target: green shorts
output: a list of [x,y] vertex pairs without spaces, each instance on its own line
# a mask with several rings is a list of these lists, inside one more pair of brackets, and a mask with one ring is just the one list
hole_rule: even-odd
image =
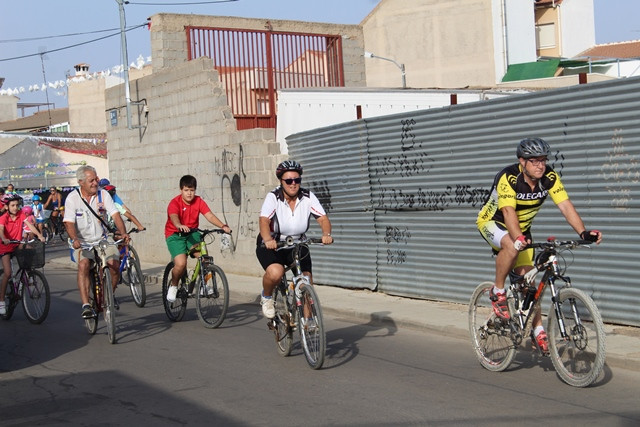
[[194,245],[200,242],[200,232],[194,232],[187,235],[183,235],[179,233],[175,233],[170,236],[166,238],[166,243],[172,259],[179,255],[188,253],[190,248]]

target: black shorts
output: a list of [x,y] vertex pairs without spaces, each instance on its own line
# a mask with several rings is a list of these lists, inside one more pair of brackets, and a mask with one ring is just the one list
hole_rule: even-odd
[[[257,240],[256,255],[258,260],[265,270],[272,264],[277,263],[287,267],[293,263],[293,248],[285,249],[273,250],[261,247],[262,240],[259,236]],[[300,250],[300,262],[302,271],[312,273],[312,263],[308,247],[302,247]]]

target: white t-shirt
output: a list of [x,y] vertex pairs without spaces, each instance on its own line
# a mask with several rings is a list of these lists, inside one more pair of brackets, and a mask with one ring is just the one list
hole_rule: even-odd
[[309,227],[310,216],[312,215],[316,218],[326,215],[326,212],[315,195],[308,190],[301,188],[293,212],[284,197],[283,191],[281,187],[277,187],[266,196],[261,209],[260,216],[271,219],[271,233],[273,237],[280,233],[280,240],[284,240],[288,235],[296,239],[307,231]]
[[[72,191],[67,197],[64,204],[65,208],[63,221],[75,223],[79,239],[90,244],[98,243],[106,234],[106,230],[100,221],[91,211],[82,200],[79,191]],[[118,210],[109,194],[106,190],[99,189],[105,213],[109,215],[115,214]],[[92,196],[89,203],[91,207],[96,213],[100,214],[98,195]]]

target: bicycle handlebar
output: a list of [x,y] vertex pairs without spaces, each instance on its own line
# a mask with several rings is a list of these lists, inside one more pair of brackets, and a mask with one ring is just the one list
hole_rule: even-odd
[[[38,239],[24,240],[14,240],[10,239],[8,240],[9,244],[13,243],[22,244],[32,243],[37,241],[40,242]],[[43,241],[42,243],[44,243]]]
[[550,240],[546,242],[538,243],[533,243],[527,246],[525,249],[530,248],[544,249],[544,250],[560,248],[565,247],[572,248],[581,247],[588,247],[595,242],[587,240],[580,239],[576,240],[568,240],[564,241],[558,240]]
[[90,244],[92,243],[80,242],[81,248],[86,250],[96,248],[94,247],[99,246],[104,243],[105,241],[107,246],[111,245],[114,246],[119,244],[123,242],[124,240],[125,239],[120,239],[113,242],[109,242],[107,239],[102,239],[96,243]]
[[[322,238],[310,238],[304,237],[306,238],[295,240],[292,236],[287,236],[285,240],[277,241],[277,248],[289,247],[297,245],[320,244],[322,244]],[[260,247],[264,248],[265,246],[263,241]]]
[[203,234],[202,237],[212,233],[225,234],[230,234],[232,233],[227,233],[222,229],[206,229],[194,228],[190,228],[190,232],[179,232],[180,235],[185,236],[191,233],[196,232],[200,232]]

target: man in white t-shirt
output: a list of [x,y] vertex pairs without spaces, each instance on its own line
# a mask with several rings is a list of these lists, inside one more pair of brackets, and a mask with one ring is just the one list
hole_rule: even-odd
[[[276,170],[276,175],[282,184],[267,195],[262,206],[259,220],[260,234],[257,240],[256,256],[265,270],[263,278],[263,290],[261,300],[263,314],[269,319],[275,318],[275,306],[272,296],[273,291],[284,273],[285,267],[292,263],[292,249],[282,249],[276,251],[278,241],[290,236],[296,239],[300,237],[308,230],[310,217],[314,216],[322,230],[322,243],[326,245],[333,243],[331,235],[331,223],[324,209],[317,198],[311,191],[301,188],[303,167],[297,162],[290,159],[279,164]],[[301,267],[304,275],[309,276],[311,284],[312,269],[311,258],[308,252],[308,248],[301,248]]]
[[[94,244],[108,237],[109,231],[103,224],[110,215],[113,219],[120,238],[124,238],[126,243],[129,239],[122,219],[111,197],[107,191],[99,189],[96,171],[93,167],[84,164],[76,172],[79,188],[69,193],[65,201],[65,208],[63,221],[69,236],[70,246],[73,250],[72,257],[78,264],[77,280],[82,302],[82,317],[86,319],[95,315],[89,303],[89,280],[90,261],[94,256],[93,251],[81,249],[81,242]],[[116,246],[110,245],[107,249],[107,264],[111,272],[114,289],[118,282],[119,254]],[[101,216],[102,222],[96,215]]]

